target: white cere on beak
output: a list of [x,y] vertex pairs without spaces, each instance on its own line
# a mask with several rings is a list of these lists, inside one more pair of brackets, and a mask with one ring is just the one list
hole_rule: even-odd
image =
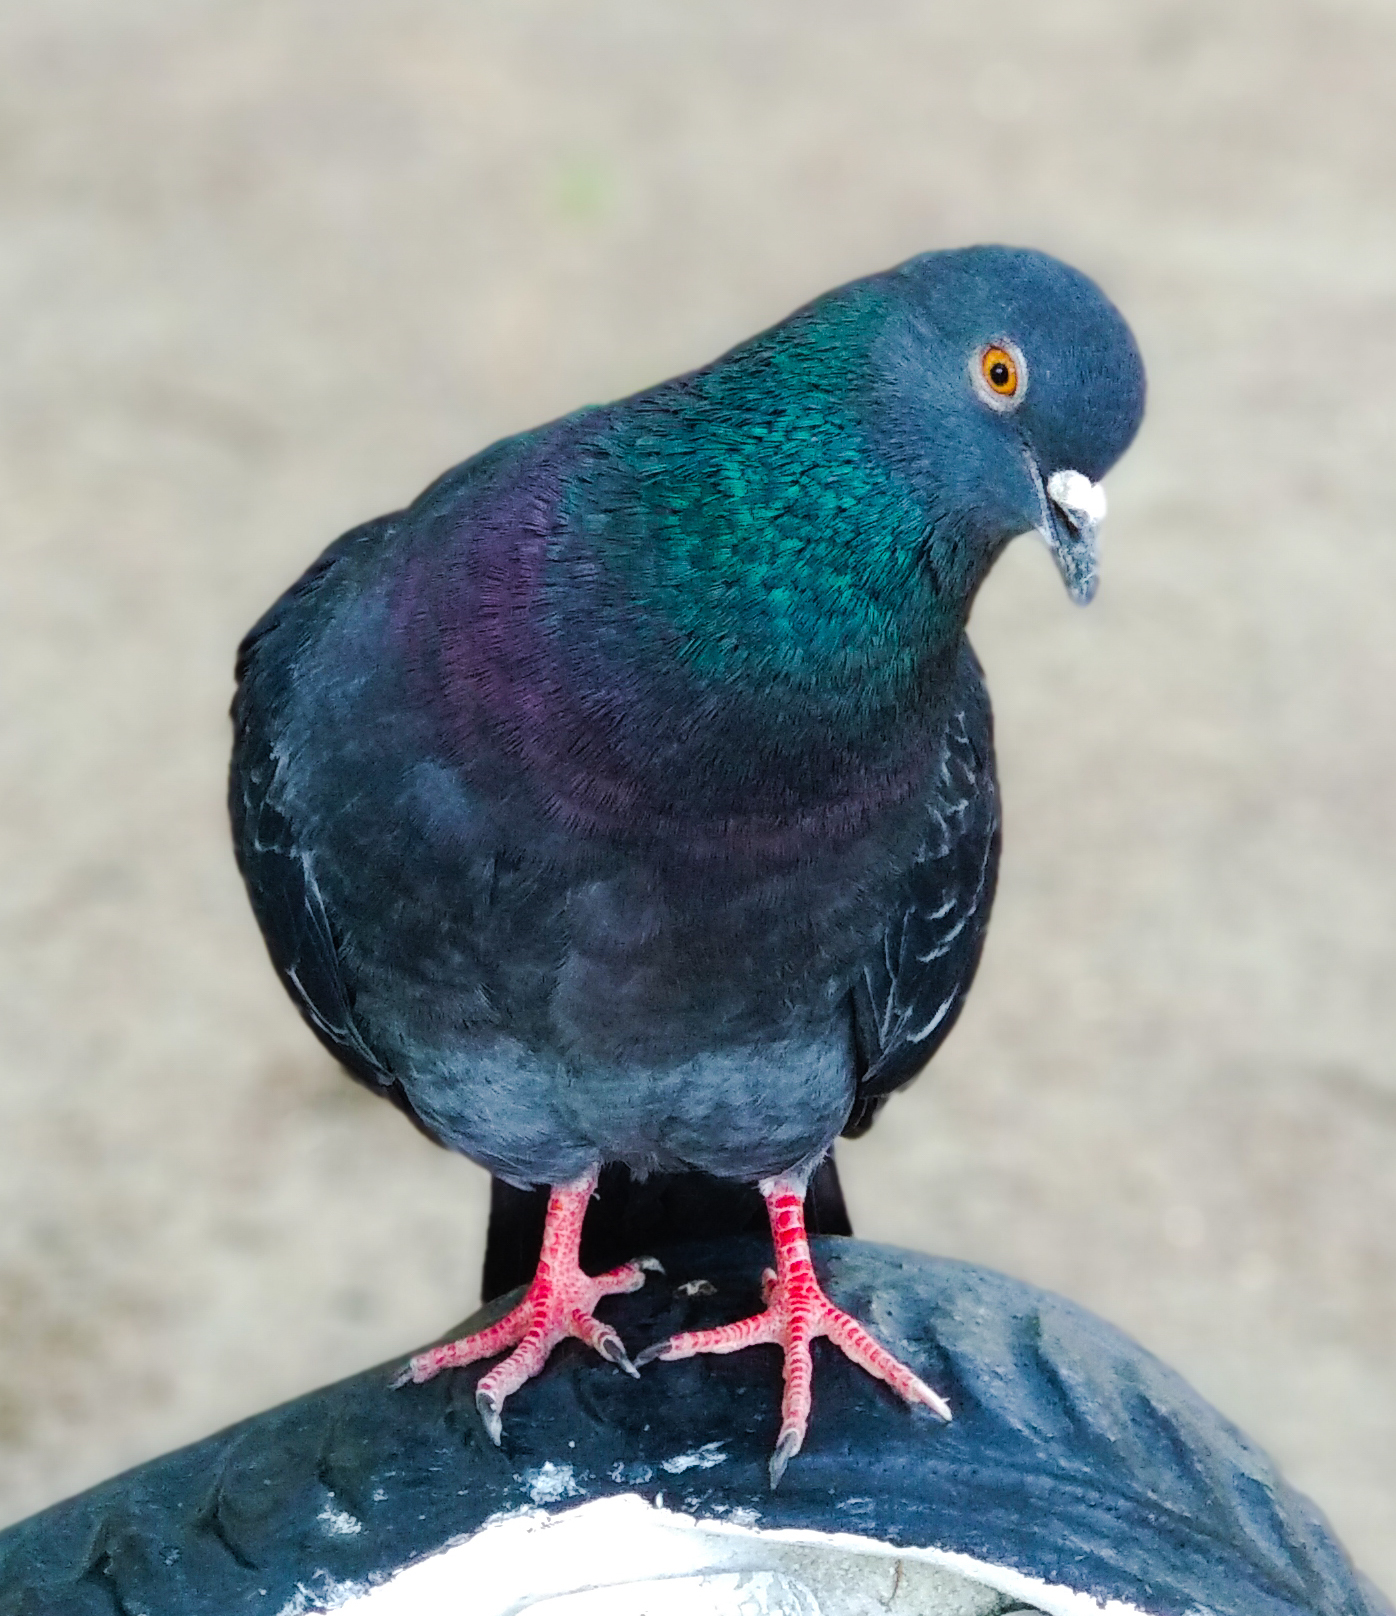
[[1050,500],[1061,509],[1076,526],[1087,524],[1091,527],[1098,526],[1105,518],[1107,511],[1107,500],[1103,485],[1092,481],[1080,472],[1068,469],[1054,471],[1047,480],[1046,491]]

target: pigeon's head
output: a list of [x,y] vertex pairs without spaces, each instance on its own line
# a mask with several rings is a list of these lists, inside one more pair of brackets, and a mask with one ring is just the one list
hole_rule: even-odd
[[891,305],[875,357],[885,436],[893,443],[899,471],[919,488],[931,517],[931,564],[966,601],[1009,539],[1033,528],[1045,538],[1072,598],[1083,605],[1094,596],[1097,578],[1096,530],[1106,510],[1100,479],[1130,444],[1140,424],[1145,403],[1145,375],[1138,348],[1123,317],[1090,279],[1056,259],[1028,250],[988,246],[921,256],[876,279]]

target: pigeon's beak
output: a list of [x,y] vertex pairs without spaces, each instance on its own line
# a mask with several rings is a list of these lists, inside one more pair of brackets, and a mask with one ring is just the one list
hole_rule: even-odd
[[1088,605],[1096,592],[1098,576],[1097,528],[1106,515],[1107,502],[1103,487],[1076,470],[1055,470],[1044,483],[1034,467],[1040,500],[1041,518],[1038,529],[1052,554],[1070,596],[1078,605]]

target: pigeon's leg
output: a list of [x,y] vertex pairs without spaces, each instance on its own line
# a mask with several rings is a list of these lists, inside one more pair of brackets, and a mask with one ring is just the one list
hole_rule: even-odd
[[879,1344],[855,1319],[832,1304],[823,1291],[815,1274],[804,1221],[804,1183],[791,1177],[764,1180],[759,1187],[768,1207],[777,1268],[764,1274],[765,1311],[731,1325],[679,1334],[640,1353],[636,1362],[680,1359],[704,1353],[729,1353],[760,1344],[777,1344],[784,1352],[784,1388],[781,1429],[770,1463],[771,1487],[775,1489],[789,1461],[803,1446],[812,1405],[812,1340],[819,1335],[829,1338],[847,1357],[912,1403],[923,1403],[947,1421],[952,1417],[949,1404]]
[[481,1331],[416,1355],[392,1383],[426,1382],[442,1370],[468,1365],[513,1347],[510,1356],[479,1379],[475,1399],[489,1435],[497,1445],[502,1431],[501,1410],[505,1400],[542,1369],[553,1348],[569,1335],[578,1338],[633,1377],[637,1372],[615,1330],[595,1319],[593,1311],[601,1297],[637,1290],[645,1283],[645,1273],[660,1266],[652,1259],[640,1259],[593,1278],[578,1266],[582,1224],[598,1177],[594,1170],[580,1180],[551,1189],[540,1256],[533,1280],[521,1302],[501,1319]]

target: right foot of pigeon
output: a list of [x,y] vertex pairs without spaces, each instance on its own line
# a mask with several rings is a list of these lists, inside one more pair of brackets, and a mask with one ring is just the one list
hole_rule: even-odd
[[616,1331],[595,1318],[594,1308],[603,1296],[636,1291],[644,1284],[646,1273],[660,1268],[653,1259],[640,1259],[599,1276],[587,1276],[578,1265],[581,1225],[597,1177],[594,1173],[573,1184],[554,1188],[550,1199],[540,1260],[533,1279],[522,1301],[499,1321],[476,1333],[427,1350],[413,1357],[392,1383],[394,1387],[427,1381],[443,1370],[468,1365],[513,1347],[511,1355],[481,1378],[476,1389],[476,1403],[490,1438],[498,1445],[502,1434],[501,1412],[505,1400],[542,1369],[555,1345],[572,1335],[634,1377],[637,1373]]

